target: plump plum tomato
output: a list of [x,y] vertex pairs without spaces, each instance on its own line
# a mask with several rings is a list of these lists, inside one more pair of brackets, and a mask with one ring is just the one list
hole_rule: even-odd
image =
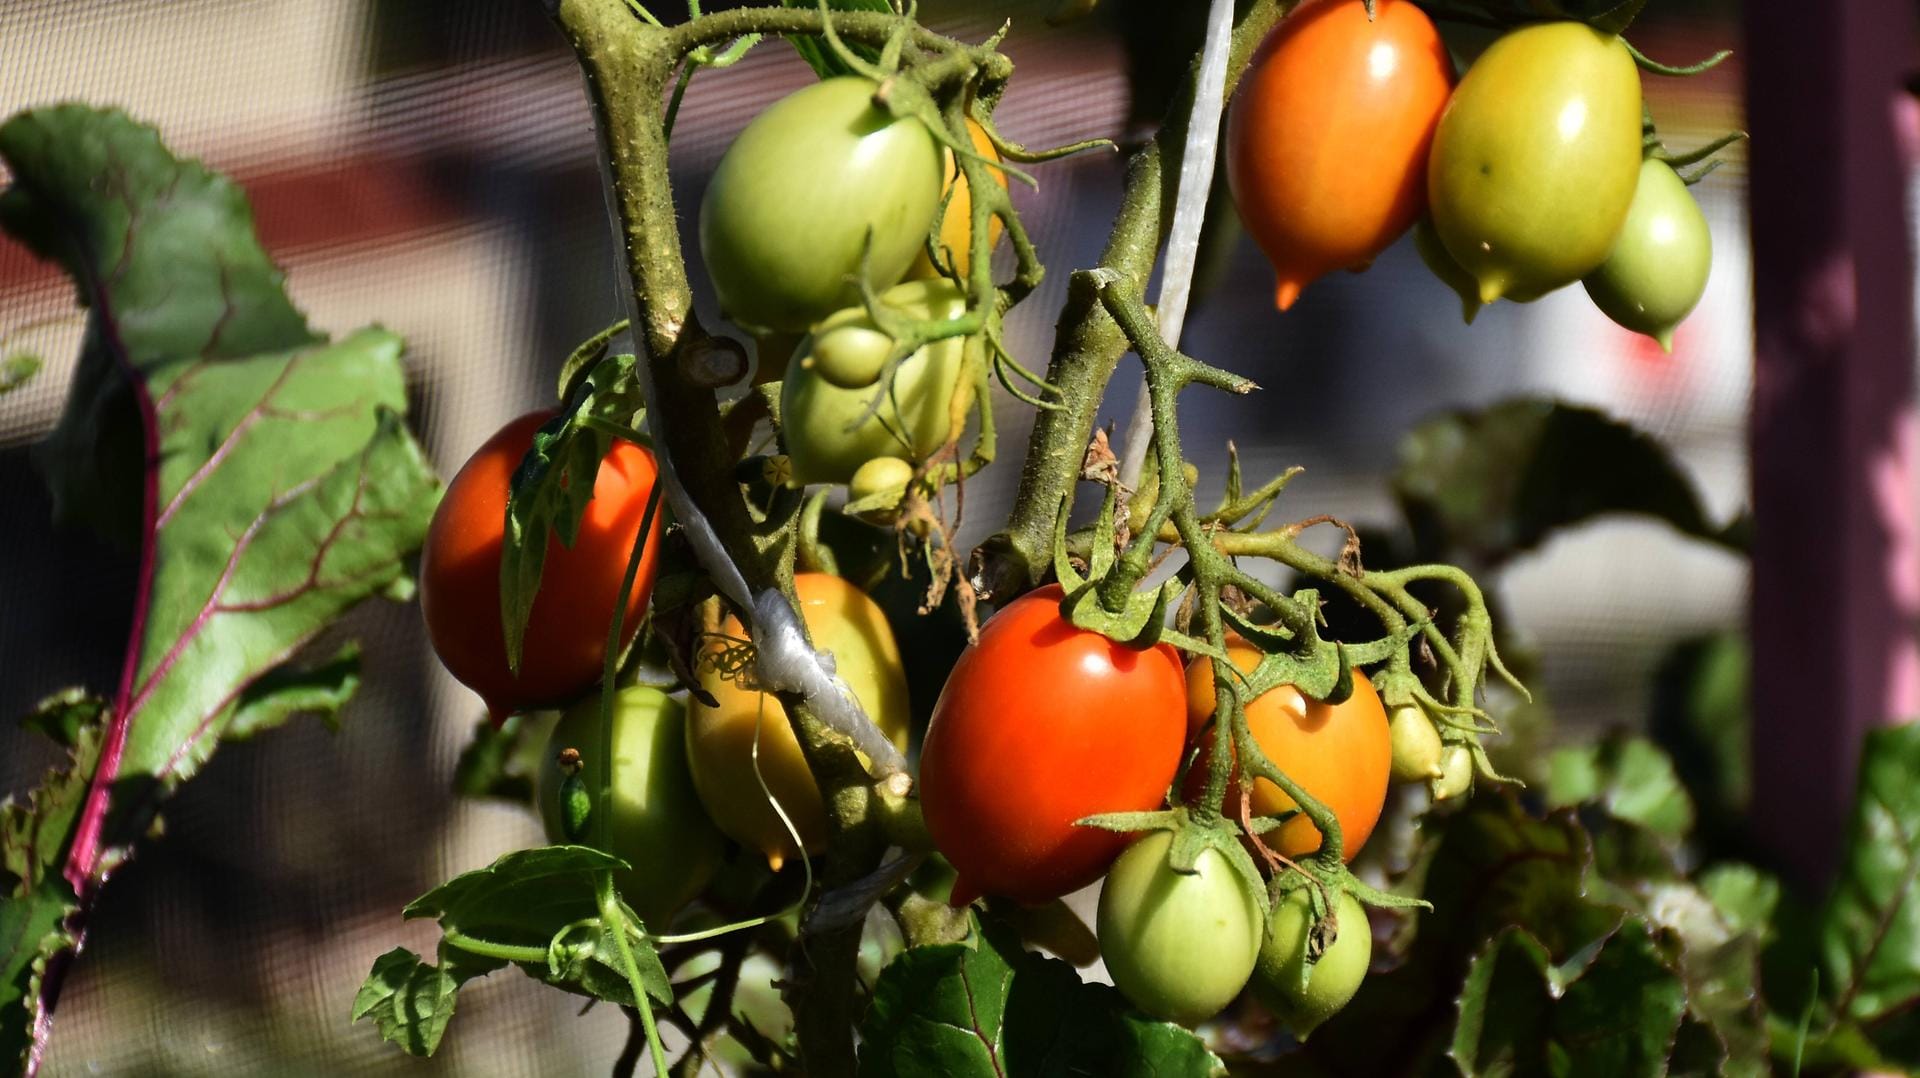
[[[511,476],[551,412],[540,411],[513,420],[482,445],[457,473],[432,517],[421,559],[420,599],[431,642],[447,671],[482,697],[496,723],[517,710],[567,704],[600,678],[615,600],[657,476],[656,460],[647,448],[617,440],[601,462],[576,541],[570,548],[550,536],[540,584],[525,633],[519,674],[509,671],[506,657],[500,587],[503,536]],[[654,584],[664,511],[656,511],[624,617],[623,645],[637,632]]]
[[1169,831],[1154,831],[1137,840],[1122,853],[1107,874],[1098,905],[1097,930],[1102,956],[1117,988],[1140,1009],[1156,1017],[1187,1024],[1201,1022],[1220,1012],[1237,996],[1253,972],[1267,917],[1260,899],[1218,850],[1207,849],[1196,859],[1192,875],[1174,871],[1167,859],[1174,839]]
[[950,901],[960,906],[985,893],[1038,904],[1087,886],[1104,872],[1127,842],[1127,835],[1074,825],[1076,820],[1099,813],[1156,809],[1162,804],[1182,754],[1184,693],[1178,654],[1166,644],[1138,650],[1076,626],[1061,616],[1062,589],[1052,584],[1022,597],[995,614],[954,666],[934,710],[920,759],[920,800],[930,836],[958,873]]
[[726,316],[751,329],[796,331],[859,299],[851,278],[866,267],[872,287],[884,289],[899,280],[922,249],[940,202],[942,149],[919,119],[896,119],[874,105],[875,82],[849,76],[821,80],[787,96],[760,113],[734,140],[715,169],[700,208],[698,241]]
[[[1367,841],[1383,809],[1391,764],[1391,740],[1384,706],[1368,679],[1356,669],[1351,696],[1337,706],[1306,698],[1292,685],[1279,686],[1245,706],[1249,731],[1270,761],[1333,812],[1341,827],[1344,858],[1350,861]],[[1201,656],[1188,666],[1187,681],[1190,731],[1197,735],[1212,716],[1216,703],[1211,660]],[[1273,850],[1296,859],[1320,848],[1321,834],[1302,813],[1261,837]],[[1252,815],[1272,815],[1293,809],[1296,803],[1269,780],[1259,779],[1253,785]],[[1241,671],[1253,670],[1261,654],[1251,643],[1237,637],[1229,640],[1228,654]],[[1187,774],[1187,794],[1194,797],[1203,788],[1207,770],[1205,751]],[[1238,774],[1229,789],[1228,815],[1238,816]]]
[[[749,689],[724,675],[716,660],[725,649],[748,634],[737,619],[729,615],[716,638],[703,648],[696,673],[701,687],[717,700],[714,708],[694,699],[689,709],[686,746],[696,788],[711,817],[724,833],[763,853],[776,872],[787,859],[800,853],[755,778],[753,755],[757,728],[759,768],[769,790],[794,822],[807,853],[824,849],[829,831],[822,795],[805,761],[782,704],[774,696]],[[896,641],[880,607],[853,583],[826,573],[800,573],[793,578],[801,614],[814,648],[832,654],[838,676],[848,685],[871,720],[903,751],[906,747],[910,717],[905,676]]]
[[1449,101],[1434,137],[1427,174],[1430,208],[1440,240],[1461,268],[1476,280],[1482,303],[1513,296],[1537,296],[1580,279],[1604,262],[1624,223],[1638,180],[1642,149],[1642,102],[1638,68],[1624,43],[1616,36],[1574,21],[1530,25],[1501,37],[1476,60]]
[[1453,84],[1453,64],[1431,20],[1410,0],[1379,0],[1371,17],[1363,0],[1308,0],[1287,17],[1262,45],[1233,99],[1226,144],[1229,183],[1242,220],[1276,267],[1276,306],[1287,310],[1309,282],[1335,269],[1364,267],[1415,223],[1426,203],[1426,167],[1433,133]]
[[[726,841],[707,816],[695,792],[686,753],[684,705],[654,687],[632,686],[617,690],[612,709],[611,767],[601,726],[599,694],[589,695],[569,709],[551,734],[539,775],[538,797],[547,838],[554,843],[576,842],[609,852],[627,861],[632,868],[615,873],[620,895],[655,932],[664,930],[677,912],[702,891],[720,865]],[[567,836],[562,825],[562,791],[568,775],[557,763],[558,754],[569,747],[580,753],[581,776],[593,804],[584,835]]]

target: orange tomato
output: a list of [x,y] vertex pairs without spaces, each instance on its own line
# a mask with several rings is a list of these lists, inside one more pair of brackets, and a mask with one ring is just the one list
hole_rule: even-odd
[[1233,100],[1227,138],[1228,178],[1240,216],[1277,270],[1276,306],[1288,310],[1307,283],[1340,268],[1362,269],[1415,223],[1426,202],[1426,166],[1433,134],[1454,82],[1451,60],[1431,20],[1409,0],[1379,0],[1371,22],[1362,0],[1309,0],[1283,21],[1258,51]]
[[[1367,841],[1381,814],[1387,790],[1392,754],[1388,720],[1382,701],[1366,677],[1356,669],[1350,698],[1336,706],[1308,699],[1290,684],[1277,687],[1245,706],[1250,733],[1272,763],[1333,812],[1341,827],[1344,858],[1350,861]],[[1186,668],[1189,736],[1198,736],[1216,707],[1211,659],[1199,657]],[[1261,838],[1280,855],[1296,859],[1319,849],[1322,835],[1302,813]],[[1252,815],[1274,815],[1296,808],[1296,803],[1273,783],[1262,778],[1253,783]],[[1228,653],[1238,669],[1251,672],[1260,660],[1260,652],[1250,642],[1236,638],[1229,640]],[[1206,751],[1189,771],[1185,790],[1189,799],[1198,796],[1207,778]],[[1239,817],[1237,766],[1225,809],[1231,817]]]
[[[967,182],[952,151],[943,150],[944,176],[942,191],[947,207],[941,223],[939,245],[949,252],[962,278],[970,272],[971,232],[971,199]],[[998,155],[982,127],[970,118],[966,122],[974,150],[990,161],[999,161]],[[940,276],[940,271],[929,258],[923,246],[908,274],[907,279],[922,279]],[[989,251],[998,244],[1003,228],[1000,218],[994,217],[989,220]],[[1004,190],[1007,185],[1006,175],[1001,169],[993,169],[992,174]]]
[[[432,519],[421,558],[420,600],[432,645],[448,672],[483,698],[496,724],[515,711],[568,704],[600,679],[615,600],[658,473],[654,456],[644,447],[617,440],[601,462],[576,541],[570,549],[550,535],[541,581],[525,632],[522,660],[517,676],[507,667],[500,593],[502,550],[510,481],[538,430],[554,413],[543,410],[514,419],[479,448],[454,477]],[[637,632],[655,580],[664,510],[656,511],[624,619],[623,646]]]

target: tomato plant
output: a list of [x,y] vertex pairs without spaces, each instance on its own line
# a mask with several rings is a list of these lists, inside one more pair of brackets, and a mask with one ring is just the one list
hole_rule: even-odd
[[1503,35],[1472,64],[1445,108],[1432,143],[1428,177],[1429,201],[1438,236],[1457,264],[1476,280],[1481,304],[1505,297],[1535,296],[1576,281],[1600,265],[1613,247],[1633,199],[1640,168],[1642,107],[1639,71],[1620,37],[1580,23],[1561,21],[1528,26]]
[[[500,593],[501,563],[510,479],[550,412],[535,412],[513,420],[483,444],[455,475],[432,518],[421,557],[420,601],[430,640],[448,672],[481,696],[497,722],[518,709],[567,704],[587,690],[603,673],[607,633],[630,552],[639,534],[657,475],[653,453],[638,444],[615,442],[600,462],[590,502],[571,547],[550,538],[541,585],[528,622],[520,669],[508,668]],[[638,629],[656,576],[663,514],[656,512],[626,609],[623,646]]]
[[864,271],[870,284],[881,289],[899,280],[920,251],[939,205],[942,168],[938,145],[919,120],[894,118],[873,105],[877,84],[855,76],[824,80],[788,95],[755,117],[729,147],[710,180],[699,213],[700,246],[723,309],[731,319],[751,328],[796,331],[859,299],[850,276]]
[[1109,870],[1100,895],[1097,923],[1101,952],[1116,986],[1144,1012],[1189,1025],[1211,1017],[1226,1007],[1249,981],[1260,948],[1266,917],[1264,905],[1218,850],[1206,849],[1195,860],[1192,873],[1177,872],[1168,861],[1174,837],[1167,831],[1154,831],[1130,844]]
[[1705,217],[1675,170],[1664,161],[1650,158],[1642,163],[1632,203],[1618,239],[1604,262],[1583,281],[1595,305],[1621,326],[1654,337],[1667,352],[1672,350],[1674,328],[1693,310],[1705,292],[1711,267],[1712,240]]
[[[818,852],[828,839],[828,823],[819,788],[804,759],[782,703],[744,683],[739,644],[747,638],[739,619],[729,616],[700,654],[697,684],[716,701],[712,706],[695,699],[686,722],[686,747],[695,786],[713,821],[731,837],[760,852],[775,870],[803,849]],[[800,573],[793,578],[801,615],[815,646],[834,655],[838,675],[860,701],[868,716],[898,748],[906,747],[908,717],[907,688],[895,639],[882,610],[852,583],[827,573]],[[768,799],[769,794],[789,816],[802,841],[799,849]]]
[[[708,818],[695,791],[687,757],[685,705],[655,688],[634,685],[617,691],[611,707],[612,728],[603,742],[600,699],[591,696],[568,709],[550,736],[539,777],[537,798],[548,839],[555,843],[578,842],[606,850],[632,866],[616,875],[622,897],[656,930],[666,928],[675,914],[704,889],[721,862],[725,841]],[[583,833],[569,835],[563,821],[563,786],[576,771],[592,802]],[[570,749],[579,760],[571,769],[561,764],[561,754]]]
[[1256,997],[1299,1038],[1305,1038],[1352,999],[1369,970],[1373,941],[1366,909],[1350,894],[1341,892],[1331,904],[1334,915],[1326,927],[1338,929],[1318,955],[1310,959],[1316,928],[1309,892],[1304,886],[1288,892],[1273,906],[1251,984]]
[[1310,0],[1294,11],[1262,45],[1234,98],[1226,144],[1228,173],[1239,216],[1273,262],[1277,277],[1276,306],[1287,310],[1311,281],[1336,269],[1363,269],[1412,225],[1426,203],[1426,169],[1433,133],[1452,86],[1453,64],[1432,22],[1411,0],[1380,0],[1370,12],[1364,0]]
[[959,873],[951,898],[957,906],[985,894],[1038,903],[1072,892],[1095,881],[1125,846],[1125,835],[1074,826],[1081,818],[1099,813],[1158,808],[1179,762],[1184,729],[1179,658],[1167,645],[1138,650],[1075,626],[1061,616],[1062,590],[1048,585],[999,610],[955,665],[937,702],[921,753],[920,802],[932,841]]
[[[1247,725],[1256,743],[1273,762],[1334,812],[1340,823],[1346,859],[1351,860],[1370,837],[1384,804],[1392,757],[1391,737],[1384,705],[1366,677],[1355,670],[1351,697],[1337,705],[1310,699],[1292,685],[1281,686],[1245,704]],[[1190,663],[1186,676],[1189,732],[1211,745],[1212,732],[1201,733],[1217,707],[1211,659]],[[1296,815],[1262,839],[1284,857],[1300,857],[1319,849],[1321,834],[1303,815]],[[1254,815],[1274,815],[1294,810],[1296,803],[1269,780],[1256,779],[1250,808]],[[1228,642],[1228,653],[1241,671],[1252,671],[1262,654],[1248,642],[1237,638]],[[1205,773],[1204,761],[1188,771],[1189,793],[1196,791]],[[1239,782],[1233,782],[1229,796],[1237,801]]]

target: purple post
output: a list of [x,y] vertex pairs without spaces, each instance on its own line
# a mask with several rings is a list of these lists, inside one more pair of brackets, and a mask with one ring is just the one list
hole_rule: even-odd
[[1914,469],[1920,442],[1914,403],[1914,291],[1905,194],[1915,109],[1904,83],[1914,69],[1912,0],[1852,0],[1826,5],[1794,0],[1751,0],[1745,7],[1756,362],[1750,433],[1755,530],[1752,585],[1754,838],[1797,883],[1819,889],[1832,877],[1851,800],[1862,738],[1870,728],[1920,715],[1920,537],[1915,534]]

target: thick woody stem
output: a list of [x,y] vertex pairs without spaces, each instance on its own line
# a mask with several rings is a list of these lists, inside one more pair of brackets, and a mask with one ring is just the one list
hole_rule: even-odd
[[[1058,388],[1061,407],[1040,412],[1030,437],[1015,506],[1006,527],[976,550],[976,583],[997,601],[1004,601],[1040,582],[1051,562],[1050,546],[1057,512],[1072,488],[1108,382],[1128,346],[1127,337],[1107,314],[1094,283],[1077,274],[1058,324],[1046,381]],[[1121,208],[1097,267],[1125,278],[1137,292],[1144,292],[1162,241],[1171,226],[1175,196],[1163,180],[1180,172],[1200,62],[1198,55],[1156,138],[1130,160]],[[1254,0],[1234,27],[1226,78],[1226,93],[1230,96],[1259,43],[1294,5],[1292,0]]]

